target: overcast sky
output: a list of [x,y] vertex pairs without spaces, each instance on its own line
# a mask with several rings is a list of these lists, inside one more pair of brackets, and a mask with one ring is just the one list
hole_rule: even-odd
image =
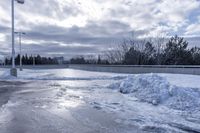
[[[23,37],[23,52],[31,54],[39,54],[53,56],[63,56],[69,58],[75,55],[97,54],[108,49],[112,45],[114,45],[122,39],[130,36],[134,31],[134,35],[139,38],[151,36],[157,36],[162,33],[169,35],[173,35],[177,34],[182,36],[193,37],[193,41],[198,41],[200,33],[200,0],[26,0],[24,5],[20,5],[15,2],[15,23],[16,31],[24,31],[28,34]],[[10,50],[11,42],[10,27],[11,23],[10,14],[10,4],[11,0],[0,0],[0,56],[6,56],[10,55],[11,49]],[[19,47],[17,42],[16,48],[16,52],[18,52]]]

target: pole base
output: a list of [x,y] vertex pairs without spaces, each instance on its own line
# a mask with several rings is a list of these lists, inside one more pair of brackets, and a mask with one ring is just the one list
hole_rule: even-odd
[[11,76],[17,77],[17,69],[15,68],[11,68],[10,71]]
[[23,71],[22,67],[21,69],[20,67],[20,71]]

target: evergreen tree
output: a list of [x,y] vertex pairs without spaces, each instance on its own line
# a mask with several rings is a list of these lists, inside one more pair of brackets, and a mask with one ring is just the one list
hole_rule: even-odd
[[184,40],[185,39],[177,36],[177,34],[174,38],[173,36],[166,45],[166,47],[164,51],[165,52],[164,55],[164,64],[169,65],[184,65],[191,64],[192,62],[192,56],[189,50],[187,50],[188,42]]
[[101,58],[99,54],[98,57],[97,64],[101,64]]

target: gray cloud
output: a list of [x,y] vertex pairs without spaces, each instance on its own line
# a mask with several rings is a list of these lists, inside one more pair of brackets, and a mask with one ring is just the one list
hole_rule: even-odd
[[[109,1],[103,0],[89,0],[85,1],[75,0],[41,0],[38,2],[31,0],[26,0],[25,5],[16,4],[15,20],[16,31],[23,31],[27,33],[27,35],[23,37],[23,53],[29,53],[40,54],[52,56],[61,55],[68,57],[78,54],[97,54],[107,50],[107,48],[111,47],[126,38],[130,37],[133,31],[135,37],[150,36],[154,34],[158,34],[163,32],[171,35],[176,34],[185,35],[186,32],[193,32],[183,30],[186,26],[188,30],[196,26],[193,25],[200,25],[198,18],[195,22],[191,21],[189,16],[198,17],[197,11],[200,7],[199,1],[195,0],[176,0],[178,1],[168,0],[164,1],[160,0],[138,1],[124,0]],[[10,55],[10,6],[10,1],[0,1],[0,43],[1,47],[0,52],[1,55]],[[199,37],[194,38],[188,38],[192,45],[198,45]],[[196,31],[197,35],[200,32]],[[15,48],[18,48],[17,43]],[[176,8],[173,7],[175,3]],[[16,49],[17,53],[18,49]]]

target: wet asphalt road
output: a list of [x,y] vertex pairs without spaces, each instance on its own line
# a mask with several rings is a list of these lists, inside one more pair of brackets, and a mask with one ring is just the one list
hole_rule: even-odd
[[123,125],[116,122],[118,116],[115,114],[107,113],[98,109],[99,108],[93,108],[83,101],[75,98],[71,99],[63,99],[58,96],[57,89],[53,87],[46,81],[17,82],[0,81],[0,107],[1,105],[0,114],[0,132],[3,133],[132,133],[136,132],[138,133],[146,131],[141,131],[138,127],[131,125]]

